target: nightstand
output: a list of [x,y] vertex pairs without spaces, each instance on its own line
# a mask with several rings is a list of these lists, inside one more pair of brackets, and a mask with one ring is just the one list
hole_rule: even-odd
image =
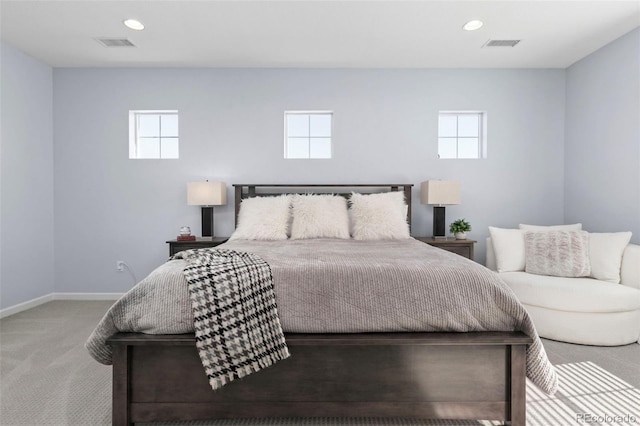
[[169,244],[170,256],[176,255],[176,253],[184,250],[195,249],[214,247],[224,243],[228,240],[228,237],[197,237],[196,241],[178,241],[175,239],[167,241],[165,242]]
[[467,239],[463,240],[449,239],[436,239],[432,237],[415,237],[415,239],[435,247],[458,254],[469,259],[474,260],[474,246],[477,241]]

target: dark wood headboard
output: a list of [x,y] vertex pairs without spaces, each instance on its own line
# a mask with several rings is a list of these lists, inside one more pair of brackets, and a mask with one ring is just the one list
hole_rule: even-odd
[[351,195],[351,191],[362,193],[375,193],[395,191],[403,191],[408,208],[407,215],[407,222],[411,228],[411,193],[413,184],[233,184],[235,191],[235,224],[237,224],[241,200],[247,198],[258,196],[275,196],[285,194],[332,194],[341,195],[347,197]]

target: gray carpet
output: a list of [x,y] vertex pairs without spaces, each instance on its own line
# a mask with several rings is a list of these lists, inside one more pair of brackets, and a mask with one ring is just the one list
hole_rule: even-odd
[[[108,425],[111,421],[111,368],[99,364],[89,357],[82,345],[111,302],[55,301],[0,320],[0,425]],[[528,385],[527,426],[552,426],[593,424],[640,425],[640,345],[635,344],[616,348],[601,348],[568,344],[544,340],[544,344],[552,362],[556,364],[561,378],[561,390],[553,397],[549,397]],[[190,425],[239,426],[375,426],[492,425],[498,422],[437,421],[400,419],[281,419],[147,423],[148,426]],[[636,422],[600,418],[594,420],[614,420],[597,422],[580,422],[575,419],[581,412],[597,416],[635,416]]]

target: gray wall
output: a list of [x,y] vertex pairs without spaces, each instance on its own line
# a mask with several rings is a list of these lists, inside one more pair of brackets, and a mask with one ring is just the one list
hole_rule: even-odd
[[[55,222],[56,238],[56,290],[62,292],[115,292],[129,290],[133,281],[128,274],[115,272],[115,260],[125,260],[141,278],[167,258],[167,239],[175,238],[181,225],[188,225],[200,235],[200,208],[186,205],[186,182],[207,179],[238,183],[414,183],[414,235],[431,235],[432,207],[419,204],[419,182],[429,179],[454,179],[462,181],[462,205],[447,208],[447,222],[464,217],[474,225],[470,237],[479,240],[476,258],[484,262],[484,240],[489,225],[509,227],[519,223],[554,224],[563,222],[564,70],[313,70],[233,69],[54,69]],[[128,111],[132,109],[178,109],[180,114],[180,160],[128,160]],[[330,160],[283,160],[283,110],[334,110],[334,158]],[[437,160],[437,111],[470,109],[488,111],[488,150],[487,160]],[[229,188],[229,205],[215,208],[216,235],[230,235],[233,229],[233,194]]]
[[0,43],[1,146],[0,171],[0,309],[11,306],[54,292],[54,287],[53,148],[52,109],[52,68],[4,43]]
[[640,29],[636,29],[571,66],[567,71],[566,96],[565,187],[565,219],[567,223],[579,221],[584,224],[584,228],[592,232],[633,231],[632,242],[640,243]]
[[[206,178],[230,183],[406,182],[415,183],[413,235],[430,235],[432,207],[419,205],[419,182],[429,179],[456,179],[462,181],[463,205],[447,207],[448,221],[464,216],[475,226],[470,236],[480,241],[476,259],[484,260],[484,239],[489,225],[510,227],[522,222],[544,224],[581,221],[590,232],[633,230],[635,243],[640,240],[640,30],[636,29],[565,70],[374,70],[54,69],[2,43],[1,94],[2,118],[0,170],[0,307],[6,307],[53,292],[122,292],[133,286],[132,276],[115,271],[115,260],[125,260],[140,279],[167,257],[166,239],[174,238],[180,226],[188,225],[199,235],[199,207],[186,206],[186,182]],[[179,109],[181,134],[180,160],[128,160],[128,109]],[[437,110],[485,109],[489,119],[489,158],[485,160],[437,160]],[[334,160],[283,160],[282,113],[290,109],[334,110]],[[216,235],[229,235],[233,229],[232,193],[229,188],[230,205],[216,208]]]

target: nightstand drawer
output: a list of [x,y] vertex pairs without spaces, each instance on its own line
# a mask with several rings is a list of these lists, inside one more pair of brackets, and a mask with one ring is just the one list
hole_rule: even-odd
[[170,255],[174,255],[178,252],[192,249],[196,249],[203,248],[203,246],[198,245],[180,244],[178,245],[170,245]]
[[169,244],[170,257],[181,251],[193,249],[199,249],[204,248],[215,247],[227,241],[229,239],[226,237],[216,237],[210,238],[205,237],[201,238],[198,238],[194,241],[184,241],[170,240],[165,242]]
[[474,260],[474,246],[476,242],[475,240],[466,240],[444,239],[435,239],[431,237],[415,237],[415,239],[438,248],[444,250],[460,255],[469,259]]
[[464,257],[471,259],[472,254],[471,251],[471,247],[465,246],[464,246],[442,245],[437,247],[439,248],[453,253],[454,253],[458,254]]

